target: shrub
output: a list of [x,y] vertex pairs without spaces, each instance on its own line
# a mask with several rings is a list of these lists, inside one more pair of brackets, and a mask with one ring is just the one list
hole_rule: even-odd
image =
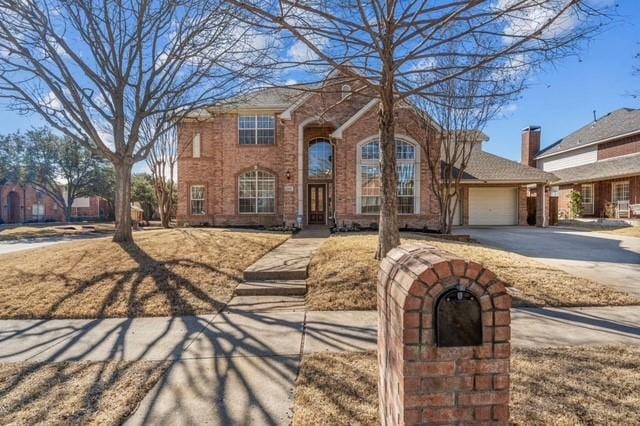
[[573,190],[568,194],[571,218],[576,218],[581,216],[583,212],[582,197],[580,192]]
[[616,205],[612,202],[607,201],[604,206],[604,214],[606,218],[615,218],[616,214],[615,213]]

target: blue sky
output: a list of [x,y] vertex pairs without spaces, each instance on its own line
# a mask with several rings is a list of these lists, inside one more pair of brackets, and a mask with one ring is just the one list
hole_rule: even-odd
[[[604,32],[583,46],[578,56],[566,58],[533,77],[529,86],[520,99],[512,104],[504,117],[491,122],[485,130],[491,139],[484,145],[487,151],[515,160],[520,160],[520,130],[529,125],[542,125],[542,145],[545,146],[586,124],[592,119],[594,108],[598,117],[621,107],[640,108],[640,99],[634,99],[628,94],[633,91],[640,92],[640,76],[632,76],[634,57],[640,50],[640,0],[619,0],[618,14],[622,16]],[[6,133],[43,124],[42,120],[34,116],[24,116],[5,110],[0,110],[0,133]]]
[[492,121],[484,131],[491,138],[485,145],[485,150],[515,160],[520,160],[520,131],[529,125],[538,125],[542,127],[542,147],[550,144],[591,121],[593,117],[593,109],[599,117],[621,107],[640,108],[640,99],[634,99],[628,94],[633,91],[640,92],[640,76],[633,76],[632,71],[635,54],[640,53],[640,0],[619,0],[618,14],[622,15],[610,28],[593,40],[583,45],[578,57],[566,58],[533,78],[528,89],[522,94],[522,98],[513,104],[514,109],[503,118]]

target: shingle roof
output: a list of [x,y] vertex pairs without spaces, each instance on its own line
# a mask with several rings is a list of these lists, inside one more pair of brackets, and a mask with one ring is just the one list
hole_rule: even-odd
[[574,183],[616,178],[636,174],[640,174],[640,153],[603,160],[597,162],[555,171],[553,172],[560,180],[556,184]]
[[286,109],[307,92],[297,87],[294,86],[290,87],[274,87],[258,89],[232,98],[225,102],[225,106],[232,106],[238,108],[265,108]]
[[537,157],[544,156],[568,150],[606,139],[612,138],[637,131],[640,132],[640,109],[620,108],[600,118],[596,121],[588,124],[574,132],[538,152]]
[[553,174],[483,151],[478,148],[473,151],[461,180],[476,180],[480,182],[506,182],[539,183],[552,182],[558,179]]

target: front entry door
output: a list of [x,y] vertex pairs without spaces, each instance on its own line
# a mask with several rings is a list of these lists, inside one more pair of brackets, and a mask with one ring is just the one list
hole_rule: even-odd
[[309,224],[326,224],[326,184],[310,184],[308,187],[308,195],[309,217]]

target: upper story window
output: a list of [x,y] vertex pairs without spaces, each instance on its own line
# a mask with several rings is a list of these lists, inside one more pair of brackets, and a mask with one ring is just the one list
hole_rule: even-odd
[[205,215],[205,189],[204,185],[192,185],[190,188],[190,205],[191,215]]
[[348,97],[352,94],[352,90],[350,85],[346,84],[343,84],[341,88],[341,95],[342,99],[346,99]]
[[275,176],[265,171],[253,170],[239,176],[239,189],[238,193],[239,199],[239,213],[275,213]]
[[313,140],[309,143],[308,158],[308,174],[309,178],[324,179],[329,179],[332,177],[333,167],[333,149],[331,144],[327,139],[322,138]]
[[242,145],[267,145],[275,143],[275,117],[272,115],[243,115],[239,117],[239,143]]
[[192,141],[192,157],[195,158],[200,158],[201,154],[201,135],[199,132],[194,134]]
[[[359,203],[359,214],[374,214],[379,213],[381,198],[381,176],[379,159],[380,155],[380,149],[378,139],[360,146],[358,161],[359,161],[357,194]],[[418,169],[417,165],[418,161],[416,149],[414,145],[403,140],[396,140],[396,161],[398,208],[399,214],[413,214],[417,212],[419,203],[418,179],[417,175]]]

